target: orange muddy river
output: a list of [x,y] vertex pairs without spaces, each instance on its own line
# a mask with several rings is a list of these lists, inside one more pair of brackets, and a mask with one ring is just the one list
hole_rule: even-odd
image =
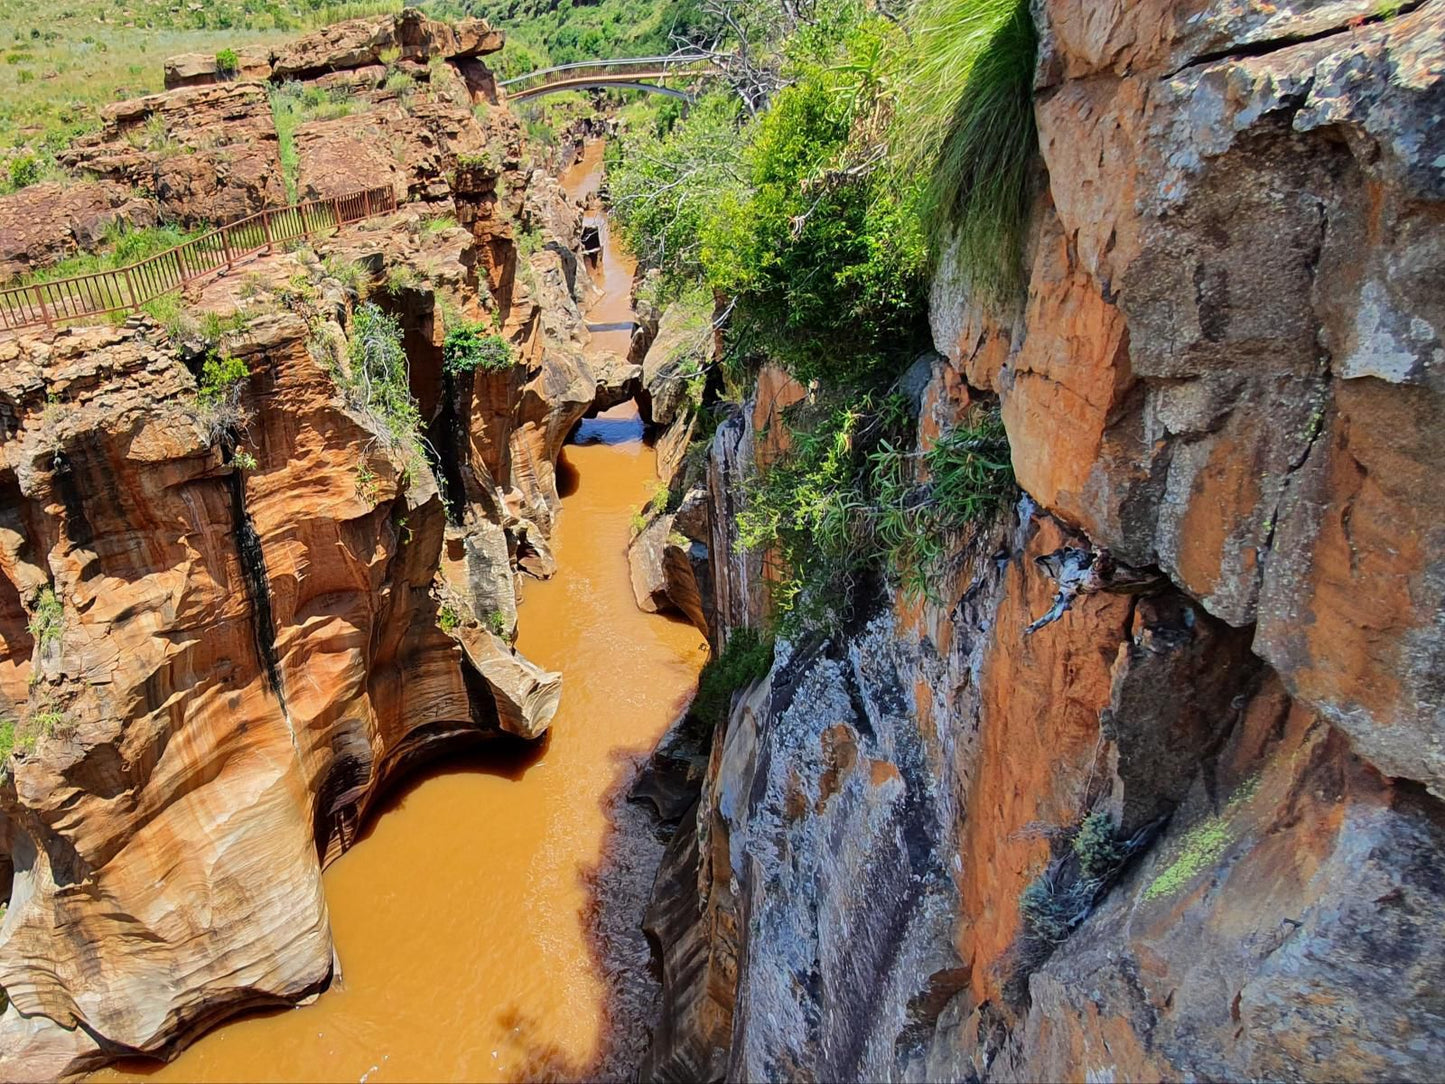
[[[584,424],[559,473],[564,502],[552,543],[560,566],[554,578],[524,587],[518,650],[564,677],[562,701],[548,736],[522,760],[477,759],[445,766],[403,785],[355,846],[325,873],[325,888],[342,978],[311,1005],[242,1019],[208,1034],[166,1067],[136,1065],[96,1078],[186,1081],[496,1081],[627,1078],[641,1058],[656,994],[646,943],[636,923],[661,850],[646,814],[622,799],[636,769],[691,694],[706,652],[702,636],[689,624],[636,609],[625,554],[631,514],[645,502],[655,478],[655,454],[643,443],[635,406],[628,404]],[[594,324],[627,320],[631,262],[609,240],[594,278],[606,291],[587,314]],[[595,190],[601,171],[599,143],[563,179],[574,196]],[[592,349],[626,350],[626,331],[594,334]]]

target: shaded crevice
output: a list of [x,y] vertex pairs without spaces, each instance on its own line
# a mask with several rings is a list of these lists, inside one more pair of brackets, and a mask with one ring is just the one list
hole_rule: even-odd
[[[285,711],[285,703],[275,646],[275,627],[269,585],[269,578],[260,539],[246,507],[243,472],[234,468],[229,471],[226,480],[230,493],[238,559],[241,566],[244,583],[253,614],[252,627],[254,642],[267,684]],[[238,442],[237,432],[232,428],[222,439],[223,461],[230,463]]]
[[467,451],[471,398],[470,382],[459,380],[452,371],[443,370],[442,387],[438,412],[429,429],[428,441],[436,456],[432,465],[440,486],[448,524],[459,525],[463,522],[467,500],[463,463]]
[[1424,0],[1402,3],[1395,11],[1383,11],[1359,17],[1358,22],[1333,26],[1314,32],[1270,38],[1257,42],[1239,44],[1231,47],[1203,53],[1165,74],[1163,79],[1169,79],[1189,69],[1228,60],[1240,60],[1262,57],[1293,47],[1320,41],[1346,34],[1353,34],[1356,30],[1409,15],[1423,5]]

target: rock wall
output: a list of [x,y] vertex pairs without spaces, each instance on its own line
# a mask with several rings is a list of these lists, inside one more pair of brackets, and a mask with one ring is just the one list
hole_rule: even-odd
[[[547,728],[562,693],[560,680],[512,651],[518,576],[550,574],[548,539],[557,509],[555,464],[567,434],[598,397],[598,380],[583,360],[585,276],[578,277],[581,209],[526,161],[516,121],[500,106],[481,122],[459,105],[473,136],[495,153],[442,169],[459,152],[435,145],[427,128],[398,128],[410,158],[432,155],[417,202],[296,251],[265,254],[187,295],[184,317],[165,329],[140,316],[123,326],[46,331],[0,342],[0,704],[15,751],[0,770],[0,1078],[18,1080],[66,1078],[130,1053],[167,1057],[225,1016],[295,1002],[323,990],[337,972],[321,878],[399,771],[463,745],[535,739]],[[429,452],[407,448],[348,391],[347,336],[365,294],[399,322]],[[505,372],[448,373],[442,351],[448,321],[488,322],[512,342],[517,364]],[[218,353],[239,359],[250,373],[227,406],[197,394],[202,364]],[[190,86],[158,97],[169,108],[266,100],[255,83]],[[234,154],[254,152],[246,110],[210,119]],[[274,142],[249,163],[265,173]]]
[[[649,920],[665,976],[665,1011],[643,1074],[649,1079],[1139,1080],[1168,1079],[1434,1079],[1445,1052],[1441,774],[1442,693],[1441,375],[1445,4],[1146,2],[1039,1],[1034,8],[1042,44],[1036,98],[1042,156],[1027,302],[1007,321],[974,308],[958,268],[942,267],[932,294],[937,355],[917,409],[925,445],[982,395],[1000,399],[1023,497],[1005,517],[959,540],[932,602],[883,595],[847,632],[827,640],[781,644],[771,675],[740,695],[714,742],[697,806],[669,845]],[[711,574],[718,634],[764,618],[766,563],[739,550],[726,527],[739,476],[777,452],[769,414],[788,382],[767,371],[752,404],[719,430],[710,450]],[[1107,814],[1118,863],[1092,881],[1077,836],[1088,813]]]

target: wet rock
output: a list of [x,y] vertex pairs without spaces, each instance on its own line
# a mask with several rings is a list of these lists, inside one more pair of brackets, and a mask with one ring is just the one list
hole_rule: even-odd
[[547,671],[514,652],[505,641],[490,631],[465,625],[456,632],[468,660],[488,683],[496,704],[499,724],[503,730],[522,738],[536,739],[545,732],[556,712],[561,695],[562,675]]

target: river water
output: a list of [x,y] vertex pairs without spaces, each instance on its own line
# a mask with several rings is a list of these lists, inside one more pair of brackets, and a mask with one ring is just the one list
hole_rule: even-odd
[[[548,737],[526,755],[449,765],[408,783],[371,822],[361,841],[326,872],[324,882],[342,978],[311,1005],[233,1021],[204,1037],[166,1067],[135,1066],[102,1078],[189,1081],[347,1081],[625,1079],[638,1062],[657,993],[636,922],[661,849],[643,812],[622,799],[636,768],[690,696],[707,649],[692,625],[636,609],[625,554],[632,514],[645,502],[655,478],[655,461],[632,403],[583,424],[559,471],[564,501],[552,542],[559,565],[555,578],[524,587],[518,648],[532,660],[564,674],[562,701]],[[601,267],[592,272],[603,293],[587,313],[595,324],[629,319],[630,260],[607,239]],[[575,197],[595,191],[602,172],[600,142],[562,180]],[[625,351],[627,332],[595,334],[592,348]]]

